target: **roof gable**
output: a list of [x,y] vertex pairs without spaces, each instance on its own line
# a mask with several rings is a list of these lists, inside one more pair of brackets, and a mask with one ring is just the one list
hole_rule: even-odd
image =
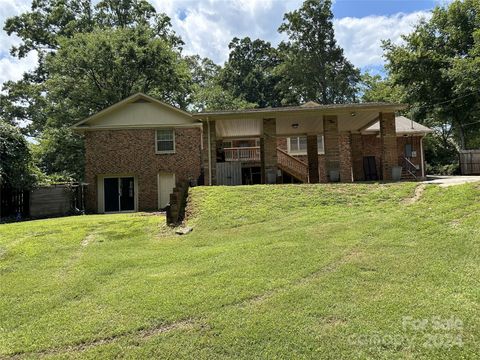
[[114,128],[160,127],[165,126],[184,126],[200,124],[199,120],[196,120],[188,113],[144,94],[138,93],[115,104],[75,124],[72,128],[77,130],[82,129],[88,130]]

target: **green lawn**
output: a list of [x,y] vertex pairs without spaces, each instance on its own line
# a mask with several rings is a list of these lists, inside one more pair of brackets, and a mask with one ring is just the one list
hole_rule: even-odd
[[36,358],[40,356],[59,358],[246,358],[410,358],[478,358],[480,346],[480,184],[471,184],[446,188],[428,186],[418,201],[409,204],[417,183],[395,184],[305,185],[194,188],[191,192],[189,214],[194,231],[186,236],[178,236],[165,226],[163,216],[146,214],[92,215],[0,225],[0,358]]

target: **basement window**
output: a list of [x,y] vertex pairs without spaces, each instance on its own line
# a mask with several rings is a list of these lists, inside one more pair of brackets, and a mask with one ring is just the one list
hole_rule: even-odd
[[156,154],[170,154],[175,153],[175,134],[174,129],[162,129],[156,131]]
[[[294,155],[307,155],[307,136],[297,136],[295,137],[289,137],[287,141],[288,153]],[[318,154],[324,154],[324,142],[323,135],[318,135],[317,138]]]

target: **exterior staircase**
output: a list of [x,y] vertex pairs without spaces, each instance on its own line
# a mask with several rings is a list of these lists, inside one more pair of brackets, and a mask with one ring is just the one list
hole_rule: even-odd
[[290,155],[282,149],[277,148],[277,156],[278,168],[283,171],[296,178],[304,183],[308,183],[308,165],[302,161]]
[[417,180],[418,176],[417,177],[418,170],[415,165],[408,158],[404,157],[400,157],[399,163],[402,168],[402,170],[401,179],[405,180],[409,180],[413,181]]

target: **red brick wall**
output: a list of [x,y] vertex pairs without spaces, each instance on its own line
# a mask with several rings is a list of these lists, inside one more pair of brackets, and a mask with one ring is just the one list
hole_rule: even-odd
[[351,136],[349,132],[341,132],[338,137],[339,145],[340,181],[343,182],[353,182],[352,156],[351,141]]
[[382,162],[382,149],[381,142],[380,138],[376,135],[372,134],[373,135],[362,135],[362,146],[363,150],[362,163],[363,168],[363,157],[370,156],[375,156],[377,171],[378,176],[381,177],[382,175],[381,160]]
[[398,165],[397,144],[396,130],[395,117],[395,113],[380,113],[380,120],[379,118],[381,140],[382,152],[382,168],[383,180],[392,180],[392,168]]
[[85,138],[86,156],[85,170],[87,183],[89,183],[87,197],[87,211],[96,212],[98,208],[97,201],[97,176],[104,174],[126,174],[136,176],[138,184],[138,207],[140,211],[157,209],[158,204],[157,183],[157,174],[161,171],[175,173],[177,181],[196,179],[200,176],[201,162],[201,128],[175,128],[175,154],[155,154],[155,129],[103,130],[86,132]]

